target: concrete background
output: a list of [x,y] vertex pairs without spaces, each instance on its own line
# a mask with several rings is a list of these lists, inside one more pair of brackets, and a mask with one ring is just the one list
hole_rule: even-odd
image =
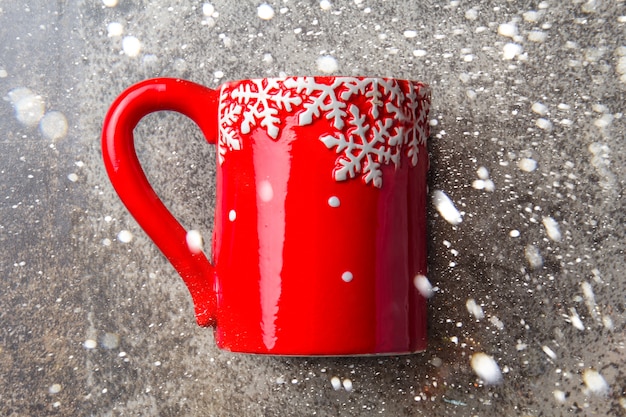
[[[6,416],[267,416],[290,415],[349,416],[502,416],[626,415],[624,226],[626,53],[626,4],[622,1],[329,1],[270,0],[274,17],[261,20],[257,1],[167,1],[93,0],[52,2],[37,0],[28,3],[0,1],[0,126],[0,414]],[[333,56],[337,74],[390,76],[428,81],[433,89],[430,187],[448,194],[464,219],[452,226],[430,205],[430,281],[437,291],[430,301],[430,347],[426,353],[402,357],[340,358],[292,358],[258,357],[220,352],[214,347],[212,331],[195,326],[191,302],[183,282],[122,206],[109,184],[101,161],[99,139],[102,120],[110,102],[129,84],[154,76],[183,77],[213,87],[232,79],[282,75],[317,75],[330,69],[318,64],[319,56]],[[192,123],[173,113],[147,117],[136,132],[139,152],[151,182],[186,226],[211,234],[215,153]],[[476,352],[489,355],[503,379],[494,385],[470,359]]]

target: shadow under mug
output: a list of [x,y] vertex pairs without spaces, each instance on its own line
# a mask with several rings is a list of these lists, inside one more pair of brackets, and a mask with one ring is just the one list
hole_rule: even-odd
[[[217,347],[236,352],[283,355],[352,355],[413,353],[426,349],[427,320],[426,301],[414,284],[415,278],[426,274],[426,206],[428,159],[426,146],[431,91],[424,83],[388,78],[352,77],[289,77],[233,81],[213,90],[185,80],[164,78],[147,80],[125,90],[112,105],[104,122],[102,142],[104,161],[110,180],[126,207],[183,278],[191,294],[199,326],[214,326]],[[211,260],[191,241],[190,236],[152,190],[135,152],[133,130],[142,117],[154,111],[178,111],[195,121],[210,144],[217,145],[215,218]]]

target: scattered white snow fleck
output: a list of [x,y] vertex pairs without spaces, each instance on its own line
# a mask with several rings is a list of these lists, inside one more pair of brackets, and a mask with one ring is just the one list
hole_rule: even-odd
[[3,68],[0,68],[0,78],[6,78],[8,76],[8,72]]
[[40,130],[44,137],[51,140],[55,141],[61,139],[66,136],[68,129],[68,123],[66,118],[64,114],[58,111],[50,111],[43,116],[39,122],[39,126]]
[[25,87],[19,87],[12,90],[8,93],[8,97],[14,107],[16,119],[25,126],[30,127],[36,126],[40,121],[44,115],[45,109],[45,104],[43,98],[35,93],[31,90]]
[[83,344],[83,346],[87,349],[95,349],[97,346],[97,344],[96,340],[92,339],[87,339]]
[[522,16],[525,21],[532,23],[534,23],[538,21],[540,16],[540,13],[534,10],[529,10],[531,11],[524,12]]
[[320,0],[320,7],[321,9],[326,11],[331,9],[332,7],[332,5],[330,1],[326,0],[322,0],[321,2]]
[[440,190],[435,190],[433,194],[433,202],[435,207],[443,218],[449,223],[453,225],[457,225],[462,222],[462,218],[460,212],[456,208],[452,200],[448,197],[446,193]]
[[548,107],[542,103],[538,102],[535,102],[531,107],[532,111],[538,114],[543,116],[547,114],[548,112]]
[[353,384],[351,380],[346,378],[342,382],[342,384],[344,388],[347,392],[351,392],[353,389]]
[[585,384],[587,388],[591,393],[599,395],[604,395],[608,394],[609,389],[609,385],[601,374],[597,371],[593,369],[586,369],[583,373],[582,379]]
[[594,121],[594,125],[599,128],[607,128],[613,121],[614,117],[612,114],[606,113],[599,118]]
[[121,23],[117,22],[112,22],[107,25],[107,36],[110,37],[117,37],[122,35],[123,33],[123,26]]
[[257,9],[258,17],[262,19],[263,20],[270,20],[274,17],[275,13],[273,8],[268,4],[264,3],[264,4],[259,5]]
[[499,384],[502,380],[502,373],[496,361],[490,356],[481,352],[479,352],[472,355],[471,360],[471,366],[477,376],[483,380],[487,384]]
[[215,7],[210,3],[204,3],[202,7],[202,11],[204,16],[211,17],[215,12]]
[[465,18],[472,21],[477,19],[478,17],[478,11],[472,7],[465,12]]
[[317,67],[321,72],[329,74],[336,72],[338,69],[338,64],[337,60],[333,57],[329,55],[325,55],[317,58]]
[[541,347],[543,348],[542,349],[545,354],[553,360],[556,360],[557,356],[555,352],[549,347],[545,345]]
[[498,29],[498,33],[502,36],[513,38],[514,37],[518,34],[518,30],[516,25],[513,21],[508,23],[504,23],[499,25]]
[[228,217],[231,222],[234,222],[236,220],[237,216],[237,212],[233,209],[232,208],[229,212]]
[[613,321],[611,317],[607,315],[604,315],[602,318],[602,322],[604,326],[607,330],[613,330],[614,328],[614,326]]
[[413,51],[413,55],[416,57],[423,57],[427,55],[427,51],[422,49],[417,49]]
[[489,318],[489,322],[497,328],[497,329],[502,330],[504,329],[504,323],[496,316],[492,316]]
[[522,158],[518,163],[518,168],[525,172],[530,172],[534,171],[537,167],[537,162],[534,160],[530,158]]
[[522,53],[523,49],[522,46],[516,43],[508,43],[504,45],[503,50],[503,54],[502,56],[504,60],[511,60]]
[[551,217],[547,216],[543,218],[542,222],[546,230],[548,237],[552,240],[557,242],[561,241],[562,237],[560,230],[559,225],[556,220]]
[[331,207],[335,208],[339,207],[341,203],[340,199],[336,196],[331,196],[328,200],[328,205]]
[[527,36],[529,41],[539,43],[544,43],[547,38],[547,33],[542,31],[536,30],[528,32]]
[[219,80],[220,79],[224,77],[224,72],[220,70],[218,70],[214,72],[214,78]]
[[413,38],[417,37],[417,31],[413,30],[405,30],[403,34],[405,38]]
[[531,244],[530,244],[525,247],[525,256],[529,264],[533,269],[537,269],[543,266],[543,259],[537,247]]
[[336,377],[338,376],[333,376],[330,381],[333,388],[336,391],[340,390],[342,386],[340,378]]
[[68,176],[68,178],[71,182],[75,182],[78,181],[78,175],[74,173],[70,173]]
[[544,118],[540,118],[535,121],[536,126],[543,130],[551,130],[553,126],[552,122],[549,120]]
[[107,7],[114,7],[118,5],[118,1],[120,0],[103,0],[103,4]]
[[480,320],[484,318],[484,313],[482,307],[476,303],[476,301],[472,298],[471,298],[466,301],[466,307],[469,313],[475,317],[476,319]]
[[58,393],[62,390],[62,386],[60,384],[56,383],[50,386],[48,392],[53,395]]
[[126,230],[122,230],[118,233],[117,237],[119,241],[123,243],[127,243],[131,242],[133,238],[133,235],[130,231]]
[[566,393],[560,390],[554,390],[553,393],[554,397],[558,402],[563,403],[566,401]]
[[415,276],[413,283],[422,296],[426,298],[430,298],[434,295],[434,291],[433,287],[427,277],[423,275],[419,274],[419,275]]
[[575,308],[570,308],[570,315],[569,317],[571,322],[574,327],[581,331],[585,330],[584,324],[583,323],[580,317]]
[[189,230],[186,235],[186,240],[187,246],[192,253],[197,254],[202,252],[203,248],[203,239],[199,231],[195,230]]
[[509,232],[509,236],[515,238],[519,237],[520,235],[520,231],[515,229]]
[[137,57],[141,50],[142,45],[138,38],[134,36],[125,36],[122,41],[122,49],[125,54],[130,57]]
[[487,168],[483,166],[480,166],[477,170],[477,175],[480,179],[485,180],[489,178],[489,172]]

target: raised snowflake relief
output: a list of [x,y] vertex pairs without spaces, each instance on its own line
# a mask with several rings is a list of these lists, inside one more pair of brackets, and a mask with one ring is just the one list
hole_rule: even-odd
[[224,160],[228,152],[240,150],[242,146],[241,137],[257,127],[263,128],[271,139],[278,140],[282,116],[297,114],[299,126],[305,126],[320,118],[328,119],[332,128],[318,139],[330,150],[334,150],[338,154],[333,175],[338,182],[361,176],[365,183],[381,188],[383,180],[381,166],[389,164],[399,165],[403,151],[413,166],[417,165],[419,146],[425,145],[428,134],[428,112],[430,104],[430,91],[425,85],[416,82],[378,78],[336,77],[294,77],[282,79],[264,79],[248,80],[226,85],[222,88],[219,109],[220,131],[218,147],[220,165]]

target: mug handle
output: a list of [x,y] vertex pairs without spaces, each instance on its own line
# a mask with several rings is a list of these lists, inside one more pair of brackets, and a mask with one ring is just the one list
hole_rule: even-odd
[[133,130],[141,119],[152,112],[163,111],[176,111],[192,119],[200,128],[209,143],[215,144],[218,134],[218,91],[210,89],[190,81],[168,78],[157,78],[138,83],[128,88],[114,101],[105,118],[102,136],[102,152],[107,173],[119,197],[141,227],[159,248],[181,276],[191,294],[195,309],[197,323],[203,327],[215,325],[216,315],[216,296],[214,288],[214,267],[203,252],[196,253],[190,249],[187,243],[187,231],[166,208],[149,183],[137,157],[134,142]]

